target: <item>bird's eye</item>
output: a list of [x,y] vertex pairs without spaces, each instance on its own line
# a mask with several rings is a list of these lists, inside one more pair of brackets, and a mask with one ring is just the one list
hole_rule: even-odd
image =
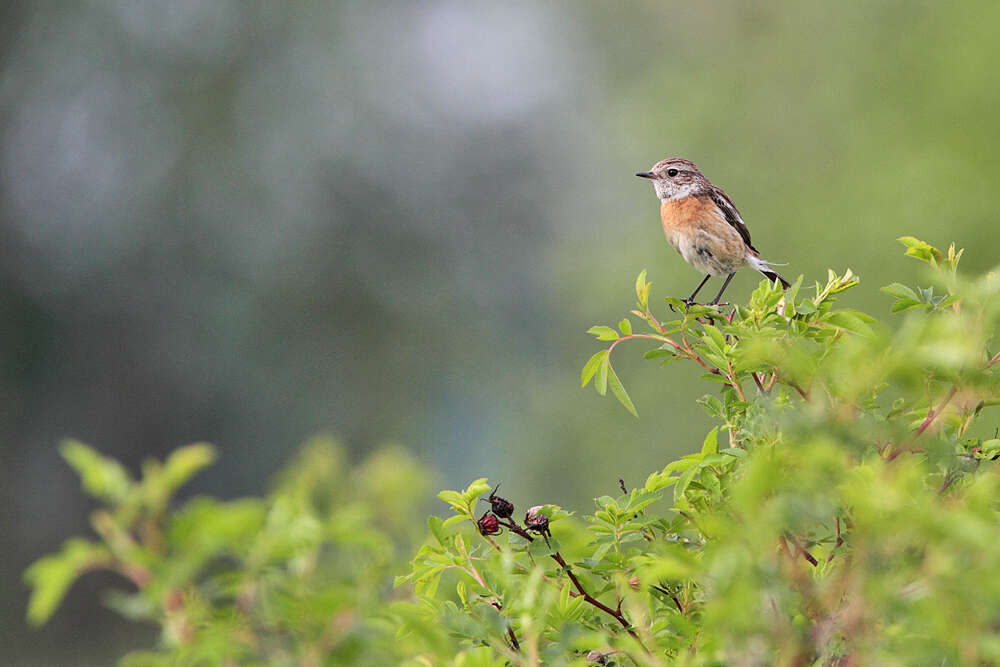
[[673,177],[677,175],[678,174],[678,170],[674,168],[670,168],[672,169],[668,169],[666,173],[669,177]]

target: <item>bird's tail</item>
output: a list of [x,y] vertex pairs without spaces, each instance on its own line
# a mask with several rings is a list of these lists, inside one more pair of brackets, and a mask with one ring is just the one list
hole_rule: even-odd
[[758,256],[748,253],[748,262],[750,266],[759,271],[771,281],[779,281],[784,289],[788,289],[791,285],[786,279],[773,269],[772,265]]

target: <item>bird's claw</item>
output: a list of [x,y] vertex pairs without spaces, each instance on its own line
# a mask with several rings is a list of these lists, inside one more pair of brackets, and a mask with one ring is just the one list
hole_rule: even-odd
[[[693,299],[689,298],[679,298],[678,301],[684,303],[685,309],[689,309],[693,305],[698,305]],[[678,312],[676,308],[671,304],[667,303],[672,312]]]

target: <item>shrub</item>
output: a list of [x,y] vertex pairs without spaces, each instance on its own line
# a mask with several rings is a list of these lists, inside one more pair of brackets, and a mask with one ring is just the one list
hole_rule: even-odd
[[170,511],[170,501],[177,488],[216,457],[212,448],[200,443],[176,450],[164,463],[146,462],[141,479],[136,482],[120,464],[75,441],[62,445],[63,456],[80,475],[84,489],[105,505],[92,513],[91,524],[101,540],[71,539],[55,554],[39,559],[25,574],[33,589],[28,611],[29,621],[42,624],[55,610],[70,585],[81,573],[101,569],[116,572],[132,583],[135,592],[109,592],[106,603],[129,619],[157,624],[163,629],[160,650],[128,654],[120,663],[129,666],[190,665],[256,665],[396,664],[406,648],[394,643],[395,623],[387,608],[394,595],[390,580],[423,532],[418,512],[428,488],[427,474],[400,450],[379,451],[354,470],[346,466],[340,447],[321,437],[307,444],[299,456],[279,475],[274,491],[265,497],[223,501],[199,496]]
[[[589,332],[610,344],[587,361],[581,377],[604,395],[608,389],[634,415],[637,410],[612,365],[612,355],[623,342],[646,341],[654,345],[644,356],[663,365],[696,363],[716,389],[698,402],[717,422],[699,450],[651,474],[642,487],[596,498],[596,511],[581,521],[551,504],[528,512],[549,517],[544,531],[530,524],[480,478],[464,490],[440,493],[455,513],[447,520],[429,519],[433,540],[420,549],[405,580],[414,583],[426,618],[439,621],[456,639],[455,648],[489,646],[477,664],[891,665],[994,664],[1000,662],[1000,583],[992,571],[1000,558],[998,514],[1000,441],[991,426],[978,423],[986,408],[1000,403],[1000,354],[990,351],[1000,314],[1000,281],[994,273],[973,280],[956,273],[961,252],[942,251],[906,236],[907,254],[927,264],[929,287],[886,286],[893,312],[908,313],[895,333],[864,313],[834,305],[839,295],[859,284],[850,270],[804,292],[801,279],[786,292],[764,280],[744,307],[686,307],[676,298],[665,301],[678,314],[665,322],[653,314],[644,273],[636,281],[637,308],[615,328],[600,325]],[[485,498],[490,509],[481,514],[476,503]]]
[[961,254],[905,237],[906,254],[926,263],[928,287],[886,286],[893,312],[906,313],[894,329],[857,310],[835,307],[839,296],[859,284],[849,270],[807,290],[800,280],[786,292],[764,280],[744,307],[691,306],[668,297],[669,319],[654,315],[644,272],[636,282],[637,307],[615,328],[600,325],[589,332],[609,344],[585,364],[581,383],[612,394],[634,415],[638,411],[611,363],[622,342],[650,342],[645,357],[659,364],[696,363],[713,390],[698,402],[717,422],[696,451],[651,474],[642,486],[597,497],[595,512],[581,518],[554,505],[513,502],[484,479],[439,494],[454,514],[428,519],[430,535],[407,567],[398,557],[412,540],[426,475],[399,451],[379,454],[353,472],[345,468],[338,450],[327,442],[314,443],[289,467],[270,496],[225,502],[199,497],[171,511],[169,502],[177,487],[215,456],[205,444],[179,449],[163,464],[149,463],[137,482],[118,464],[75,442],[63,446],[64,457],[80,474],[85,490],[107,505],[92,516],[100,541],[73,539],[29,568],[31,621],[44,622],[74,579],[90,569],[111,569],[133,582],[136,592],[111,594],[107,602],[129,618],[156,622],[164,629],[160,650],[126,656],[126,665],[206,664],[617,665],[954,665],[1000,663],[1000,585],[992,570],[999,560],[1000,438],[983,416],[1000,401],[1000,353],[993,351],[1000,314],[1000,279],[993,273],[975,279],[956,272]]

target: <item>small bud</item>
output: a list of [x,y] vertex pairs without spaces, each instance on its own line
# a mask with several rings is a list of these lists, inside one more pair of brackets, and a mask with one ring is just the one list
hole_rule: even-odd
[[640,590],[640,580],[638,576],[632,576],[628,581],[629,587],[636,591]]
[[513,514],[515,508],[512,502],[502,497],[496,496],[496,492],[500,485],[498,484],[488,498],[491,505],[492,511],[498,518],[510,518]]
[[500,525],[498,517],[488,512],[487,511],[477,522],[480,533],[485,536],[498,534],[500,531]]
[[528,510],[525,517],[525,524],[526,528],[544,535],[548,533],[549,523],[549,518],[540,512],[543,506],[535,506]]

